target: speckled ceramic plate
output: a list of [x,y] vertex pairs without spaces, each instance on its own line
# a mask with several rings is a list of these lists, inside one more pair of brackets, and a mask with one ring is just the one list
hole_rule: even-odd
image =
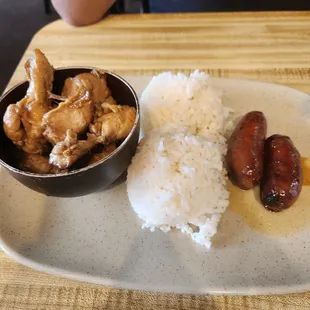
[[[257,193],[253,191],[243,192],[232,187],[231,205],[223,217],[212,249],[208,250],[192,242],[189,237],[178,232],[165,233],[158,231],[154,233],[140,229],[140,222],[131,209],[126,194],[126,187],[123,179],[108,190],[79,198],[65,199],[47,197],[27,189],[12,178],[4,169],[0,169],[0,243],[5,252],[19,262],[32,268],[78,280],[125,288],[183,293],[235,294],[263,294],[297,292],[310,289],[310,188],[305,186],[296,205],[281,214],[273,214],[264,210],[257,200]],[[282,133],[290,136],[303,156],[310,156],[310,99],[307,94],[282,86],[249,81],[222,79],[212,79],[211,84],[223,90],[224,104],[232,107],[240,114],[253,110],[262,110],[267,116],[269,133]],[[150,77],[126,77],[138,92],[142,90]]]

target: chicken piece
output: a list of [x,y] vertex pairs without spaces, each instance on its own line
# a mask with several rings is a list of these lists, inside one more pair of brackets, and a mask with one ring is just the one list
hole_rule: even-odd
[[101,104],[96,106],[94,119],[94,123],[101,117],[105,114],[118,112],[122,110],[121,105],[117,105],[114,99],[111,96],[107,98],[106,101]]
[[78,95],[70,98],[63,102],[58,105],[58,107],[45,114],[42,122],[45,127],[44,135],[48,141],[54,145],[65,140],[67,130],[73,130],[77,134],[85,132],[87,128],[93,119],[94,108],[94,104],[90,98],[87,92],[81,99]]
[[[110,90],[108,89],[105,77],[97,71],[93,71],[89,73],[82,73],[73,78],[66,79],[61,96],[49,94],[50,98],[60,101],[65,100],[62,104],[61,102],[58,107],[45,115],[43,123],[46,128],[44,135],[48,141],[55,145],[55,144],[64,140],[67,129],[73,129],[78,134],[83,133],[92,121],[93,119],[97,119],[108,111],[102,107],[102,103],[117,104],[110,95]],[[80,109],[76,109],[77,103],[77,102]],[[83,101],[79,99],[84,98]]]
[[116,105],[117,105],[116,101],[115,100],[112,96],[108,96],[110,97],[107,97],[103,103],[103,104]]
[[[110,91],[107,86],[107,82],[104,75],[97,71],[95,69],[89,73],[84,73],[80,74],[73,78],[68,78],[65,82],[62,93],[62,97],[69,97],[73,96],[75,94],[80,93],[82,96],[87,89],[90,95],[90,99],[94,102],[95,108],[95,119],[100,117],[107,112],[105,112],[101,105],[103,103],[116,104],[115,100],[110,96]],[[59,100],[61,97],[58,97]]]
[[112,113],[105,114],[94,122],[94,123],[90,125],[90,132],[94,133],[98,138],[98,142],[104,144],[112,142],[126,138],[130,132],[134,124],[136,115],[136,109],[132,107],[128,106],[121,106],[117,105],[119,106],[115,106],[115,112],[110,112]]
[[66,169],[73,165],[78,159],[89,152],[98,144],[97,139],[95,135],[89,134],[87,140],[78,140],[76,132],[72,130],[68,130],[66,134],[65,140],[56,144],[52,150],[49,159],[49,163],[56,166],[61,169]]
[[59,100],[67,98],[64,102],[60,103],[57,108],[52,110],[44,116],[43,123],[45,127],[44,135],[48,141],[55,145],[55,144],[64,140],[68,129],[72,129],[78,134],[85,132],[90,123],[92,122],[96,105],[100,105],[106,99],[109,94],[109,90],[107,86],[106,79],[96,71],[92,71],[91,73],[82,73],[73,78],[68,78],[65,83],[62,93],[62,96],[56,96],[52,94],[48,94],[53,98]]
[[49,158],[36,154],[25,154],[24,160],[23,161],[21,165],[21,169],[35,173],[46,174],[66,173],[66,170],[61,170],[53,165],[49,164]]
[[100,104],[96,104],[95,109],[95,114],[94,119],[96,120],[101,117],[105,114],[112,112],[116,112],[120,109],[117,108],[117,104],[116,102],[112,96],[110,96],[106,98],[104,102]]
[[43,103],[48,99],[48,94],[52,89],[54,77],[54,69],[49,62],[43,53],[39,49],[35,49],[34,53],[34,57],[30,58],[25,64],[25,68],[28,79],[30,83],[27,91],[27,95],[32,93],[39,102]]
[[12,104],[8,106],[3,118],[4,130],[7,136],[17,145],[21,147],[23,146],[24,142],[25,134],[26,134],[21,122],[21,118],[19,114],[18,113],[19,110],[17,105],[16,104]]
[[89,162],[89,165],[93,164],[103,159],[109,155],[111,153],[117,148],[115,143],[111,143],[107,145],[105,145],[104,149],[101,153],[97,153],[93,154]]
[[42,125],[42,118],[44,114],[50,110],[50,102],[48,94],[52,88],[54,69],[49,63],[45,56],[40,50],[36,49],[34,52],[34,57],[30,58],[25,64],[25,69],[29,82],[29,86],[25,97],[14,105],[10,105],[7,109],[3,119],[4,123],[4,129],[7,135],[13,142],[15,144],[19,146],[26,152],[32,154],[41,154],[47,151],[49,147],[47,140],[43,136],[44,127]]
[[108,87],[107,88],[107,83],[105,78],[103,74],[101,74],[97,71],[93,70],[92,72],[88,73],[83,73],[78,75],[73,78],[66,79],[62,92],[62,96],[69,98],[79,93],[82,96],[84,96],[86,91],[89,91],[90,99],[94,101],[95,104],[99,104],[105,101],[106,98],[110,95],[110,91]]

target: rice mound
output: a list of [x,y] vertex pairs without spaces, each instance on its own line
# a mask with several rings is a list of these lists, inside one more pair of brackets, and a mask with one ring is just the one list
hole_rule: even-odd
[[133,209],[143,222],[142,228],[148,228],[153,232],[156,227],[167,233],[173,227],[191,235],[192,239],[210,249],[212,236],[216,233],[219,220],[229,204],[229,193],[226,188],[227,177],[223,162],[227,149],[225,134],[230,128],[232,123],[229,119],[230,110],[222,105],[221,94],[208,85],[209,76],[196,70],[189,76],[180,73],[175,75],[169,72],[160,74],[152,79],[142,94],[141,99],[142,121],[145,136],[138,146],[137,151],[128,170],[127,185],[128,196]]
[[142,227],[147,227],[153,231],[157,227],[167,233],[172,226],[190,234],[194,241],[209,248],[211,244],[211,238],[216,232],[221,213],[227,208],[229,193],[225,188],[226,180],[225,172],[223,168],[222,153],[219,145],[202,137],[193,135],[185,132],[170,132],[165,128],[157,128],[149,132],[144,138],[128,170],[127,185],[128,197],[134,210],[144,223]]
[[141,95],[140,101],[142,113],[142,124],[144,135],[150,130],[166,124],[172,129],[182,126],[186,127],[189,132],[196,135],[204,136],[214,141],[219,141],[223,142],[223,135],[231,123],[228,119],[231,110],[223,106],[221,100],[221,93],[213,88],[208,86],[209,76],[196,70],[189,76],[179,73],[175,75],[169,72],[165,72],[153,77],[152,79]]

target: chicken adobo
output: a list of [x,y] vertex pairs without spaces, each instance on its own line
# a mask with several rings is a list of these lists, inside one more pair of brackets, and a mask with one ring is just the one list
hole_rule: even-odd
[[88,164],[92,164],[104,158],[116,149],[118,144],[127,137],[133,127],[136,115],[135,108],[124,105],[118,105],[111,93],[104,73],[95,70],[66,79],[60,96],[52,93],[54,74],[54,70],[43,53],[36,48],[33,56],[24,64],[29,84],[26,96],[17,103],[9,105],[3,118],[4,130],[6,134],[18,148],[24,152],[20,165],[21,170],[44,174],[51,173],[63,173],[75,168],[74,164],[81,158],[88,154]]
[[45,129],[42,123],[42,118],[51,108],[51,103],[48,94],[52,89],[54,70],[43,53],[39,50],[35,50],[34,55],[25,63],[25,68],[29,84],[26,96],[18,102],[9,106],[4,116],[4,129],[6,134],[13,142],[15,144],[23,149],[26,153],[33,154],[41,154],[47,152],[49,148],[48,142],[44,136],[43,133]]

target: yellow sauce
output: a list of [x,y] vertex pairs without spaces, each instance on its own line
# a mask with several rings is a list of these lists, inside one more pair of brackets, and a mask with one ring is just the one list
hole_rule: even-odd
[[244,191],[235,186],[229,182],[228,189],[230,192],[230,202],[229,209],[235,214],[242,218],[243,222],[252,229],[263,234],[271,236],[278,235],[288,235],[297,231],[301,230],[306,227],[310,227],[310,159],[308,158],[302,157],[303,179],[303,187],[300,196],[293,206],[286,210],[276,213],[274,213],[264,208],[260,201],[259,190],[260,192],[259,186],[252,190]]
[[259,187],[257,187],[253,190],[244,191],[229,183],[228,189],[230,192],[230,203],[229,208],[232,212],[241,217],[244,223],[252,229],[265,235],[271,236],[282,235],[288,235],[301,230],[306,227],[310,227],[310,187],[304,186],[298,199],[293,206],[286,210],[276,213],[271,212],[264,208],[260,201],[259,194]]
[[309,186],[310,184],[310,159],[308,158],[302,157],[302,161],[303,175],[303,185]]

